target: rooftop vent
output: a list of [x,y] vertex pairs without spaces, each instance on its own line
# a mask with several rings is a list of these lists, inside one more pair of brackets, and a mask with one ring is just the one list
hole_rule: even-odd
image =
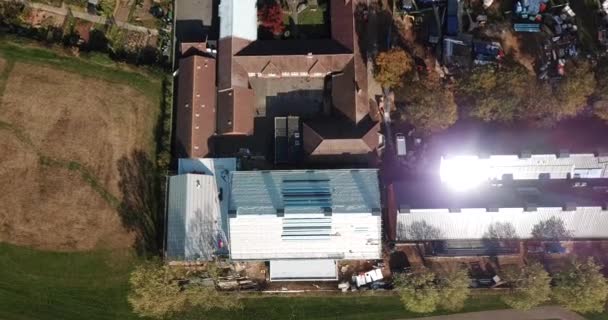
[[576,211],[577,207],[576,203],[572,202],[566,202],[565,206],[563,208],[564,211]]

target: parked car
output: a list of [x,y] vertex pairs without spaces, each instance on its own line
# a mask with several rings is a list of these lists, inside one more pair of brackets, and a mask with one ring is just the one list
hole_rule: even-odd
[[402,0],[401,3],[401,10],[407,12],[413,11],[414,9],[414,0]]

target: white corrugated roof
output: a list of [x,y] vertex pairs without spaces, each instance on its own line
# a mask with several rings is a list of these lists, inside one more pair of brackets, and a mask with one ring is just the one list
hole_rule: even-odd
[[598,207],[578,207],[573,211],[566,211],[561,208],[539,208],[534,211],[526,211],[522,208],[499,208],[498,212],[490,212],[483,208],[461,209],[461,212],[449,212],[449,210],[425,209],[412,209],[407,212],[399,212],[397,219],[397,239],[401,241],[430,240],[449,240],[480,239],[487,238],[490,228],[498,223],[510,225],[515,232],[518,238],[525,239],[532,237],[531,233],[534,226],[541,222],[554,217],[562,221],[573,238],[608,238],[608,211]]
[[214,176],[197,174],[184,174],[171,177],[169,181],[169,194],[167,232],[167,256],[169,260],[211,260],[213,255],[220,249],[220,243],[227,246],[225,237],[221,227],[221,217],[218,193]]
[[334,281],[338,279],[337,264],[335,260],[313,259],[307,260],[270,260],[270,281]]
[[257,20],[257,15],[256,0],[221,0],[219,7],[220,25],[220,39],[231,37],[252,41],[257,40],[257,33],[258,29]]
[[504,175],[512,175],[514,180],[533,179],[539,179],[540,174],[548,174],[550,179],[583,178],[608,178],[608,157],[603,157],[592,154],[573,154],[563,157],[559,157],[554,154],[536,154],[526,158],[515,155],[493,155],[486,158],[481,158],[475,155],[462,155],[442,158],[440,168],[441,179],[445,182],[459,182],[451,180],[478,179],[490,179],[502,180]]
[[[241,260],[297,259],[380,259],[381,246],[381,217],[367,213],[334,214],[328,218],[329,226],[326,236],[307,235],[299,237],[283,237],[285,221],[291,219],[287,213],[285,217],[279,217],[275,215],[239,215],[230,218],[230,252],[232,259]],[[322,218],[323,214],[315,217]],[[315,218],[309,215],[309,219]]]

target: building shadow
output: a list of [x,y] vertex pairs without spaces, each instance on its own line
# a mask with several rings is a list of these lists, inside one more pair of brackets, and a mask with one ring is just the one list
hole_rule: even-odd
[[118,160],[117,164],[120,178],[119,187],[122,197],[122,201],[119,208],[119,213],[124,227],[135,234],[135,248],[138,254],[146,256],[159,254],[162,247],[164,218],[163,210],[164,198],[162,194],[161,181],[162,176],[157,173],[157,169],[145,151],[136,150],[129,155]]

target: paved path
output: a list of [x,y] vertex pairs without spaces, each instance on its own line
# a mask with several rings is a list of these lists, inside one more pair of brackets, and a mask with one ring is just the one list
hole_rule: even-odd
[[[53,13],[53,14],[65,16],[68,14],[68,7],[64,4],[62,4],[62,7],[57,7],[44,4],[40,3],[31,2],[26,0],[17,0],[23,3],[32,8],[33,8]],[[105,24],[107,20],[106,17],[96,15],[88,14],[90,13],[74,10],[72,10],[72,15],[77,18],[83,20],[89,21],[95,23],[101,24]],[[158,30],[146,28],[142,26],[138,26],[123,22],[120,21],[116,21],[115,24],[120,27],[127,30],[136,31],[153,35],[158,35]],[[0,0],[1,1],[5,1],[7,2],[12,0]]]
[[414,320],[542,320],[549,319],[572,320],[585,320],[585,318],[573,312],[557,306],[548,306],[535,308],[528,311],[510,310],[499,310],[480,312],[466,313],[450,315],[418,318]]

